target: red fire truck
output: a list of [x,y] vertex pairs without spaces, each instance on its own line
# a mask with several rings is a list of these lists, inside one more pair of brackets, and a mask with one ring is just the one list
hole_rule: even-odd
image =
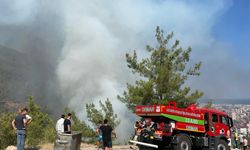
[[229,150],[228,144],[230,143],[231,129],[233,125],[232,119],[224,112],[218,110],[206,108],[198,108],[194,103],[186,108],[178,108],[174,102],[170,102],[166,105],[139,106],[136,106],[135,110],[136,114],[144,119],[144,123],[140,134],[138,140],[129,141],[138,145],[139,149],[143,150],[150,149],[161,149],[169,148],[175,150],[199,150],[203,149],[214,150]]

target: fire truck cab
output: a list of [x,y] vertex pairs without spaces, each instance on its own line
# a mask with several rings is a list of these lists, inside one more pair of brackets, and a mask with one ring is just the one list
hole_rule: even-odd
[[233,125],[232,119],[224,112],[218,110],[206,108],[198,108],[195,104],[191,105],[186,108],[178,108],[174,102],[170,102],[166,105],[139,106],[136,106],[135,111],[138,116],[142,117],[144,123],[137,128],[141,128],[142,130],[139,136],[138,141],[130,141],[138,145],[139,149],[143,150],[150,149],[163,149],[168,148],[176,150],[194,150],[198,149],[229,150],[229,146],[231,134],[231,129]]

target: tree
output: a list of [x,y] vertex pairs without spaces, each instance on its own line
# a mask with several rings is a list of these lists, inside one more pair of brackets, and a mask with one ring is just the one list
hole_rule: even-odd
[[104,119],[107,119],[110,125],[114,128],[115,128],[120,124],[120,120],[118,118],[117,114],[114,113],[113,107],[111,102],[108,98],[104,103],[101,101],[99,101],[100,109],[98,110],[93,103],[87,104],[86,105],[87,113],[87,117],[90,122],[95,126],[98,126],[101,120],[103,122]]
[[29,110],[28,114],[31,116],[33,121],[32,121],[28,127],[27,138],[27,144],[32,147],[35,147],[42,143],[51,142],[53,142],[55,138],[56,133],[55,132],[55,124],[48,114],[44,112],[42,112],[41,108],[36,104],[35,104],[32,96],[30,96],[28,100],[28,104]]
[[[118,100],[119,99],[126,104],[129,109],[133,110],[134,106],[137,105],[161,104],[165,104],[169,100],[177,102],[178,106],[182,106],[183,107],[192,103],[195,103],[197,99],[201,97],[203,93],[197,90],[192,92],[190,87],[184,84],[188,77],[193,76],[200,76],[199,70],[201,65],[201,62],[194,64],[193,66],[188,63],[190,59],[191,47],[188,47],[185,51],[180,45],[180,43],[177,39],[172,46],[170,41],[173,37],[173,33],[171,33],[166,36],[164,35],[164,31],[157,27],[155,36],[158,44],[154,47],[147,45],[146,49],[150,56],[147,58],[138,59],[136,50],[132,55],[127,53],[126,55],[126,59],[128,66],[134,74],[140,75],[141,79],[136,81],[135,85],[127,84],[127,91],[124,92],[123,96],[118,96]],[[191,66],[188,68],[186,67]]]
[[6,148],[7,146],[12,145],[16,145],[16,135],[14,129],[12,129],[11,123],[13,119],[14,117],[15,119],[15,115],[14,113],[4,112],[6,113],[2,113],[0,117],[0,148],[1,150]]
[[207,102],[208,103],[203,106],[205,108],[212,108],[213,104],[213,100],[210,100]]
[[70,108],[65,108],[64,111],[66,113],[71,113],[72,115],[72,130],[75,131],[81,131],[83,136],[83,137],[88,138],[88,142],[94,142],[96,139],[96,134],[95,130],[96,128],[99,124],[99,122],[105,120],[103,119],[108,119],[110,125],[115,128],[116,127],[119,125],[120,121],[118,118],[117,114],[114,113],[111,101],[108,98],[103,104],[100,100],[99,102],[100,108],[98,111],[93,103],[87,104],[86,103],[86,108],[87,116],[88,120],[93,124],[93,127],[90,127],[90,126],[85,123],[87,122],[82,121],[76,116],[75,112],[69,109]]
[[[43,112],[42,111],[40,107],[36,104],[34,102],[33,97],[30,96],[28,100],[28,104],[29,110],[28,114],[32,117],[32,121],[27,128],[27,136],[26,140],[27,144],[31,147],[36,147],[40,144],[48,142],[53,142],[55,138],[55,131],[54,127],[55,125],[53,121],[49,116],[47,113]],[[5,112],[1,114],[0,121],[0,127],[1,125],[0,132],[0,149],[3,149],[10,145],[16,145],[16,135],[14,131],[11,126],[11,121],[15,118],[16,114],[11,112]]]

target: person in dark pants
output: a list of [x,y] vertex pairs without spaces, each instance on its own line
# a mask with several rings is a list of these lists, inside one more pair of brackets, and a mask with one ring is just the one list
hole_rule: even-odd
[[102,148],[102,133],[100,129],[101,125],[102,127],[103,122],[101,121],[99,121],[99,123],[97,127],[96,132],[98,134],[97,141],[96,146],[97,144],[98,149],[101,148]]
[[71,113],[68,113],[66,120],[65,118],[63,125],[64,123],[64,133],[69,134],[71,134]]
[[24,108],[20,110],[19,109],[18,114],[12,122],[12,126],[15,131],[16,131],[17,139],[17,150],[24,150],[25,141],[26,133],[26,124],[27,126],[26,114],[28,111],[28,109],[26,108]]
[[108,124],[108,120],[106,119],[105,118],[104,123],[100,128],[100,129],[102,133],[103,145],[105,148],[105,150],[112,150],[112,141],[111,134],[114,134],[116,138],[116,133],[114,132],[112,127],[109,125]]

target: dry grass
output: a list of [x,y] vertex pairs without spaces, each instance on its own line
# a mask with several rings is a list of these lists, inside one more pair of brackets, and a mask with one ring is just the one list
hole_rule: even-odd
[[41,150],[53,150],[54,148],[54,144],[48,143],[50,144],[43,144],[40,149]]

